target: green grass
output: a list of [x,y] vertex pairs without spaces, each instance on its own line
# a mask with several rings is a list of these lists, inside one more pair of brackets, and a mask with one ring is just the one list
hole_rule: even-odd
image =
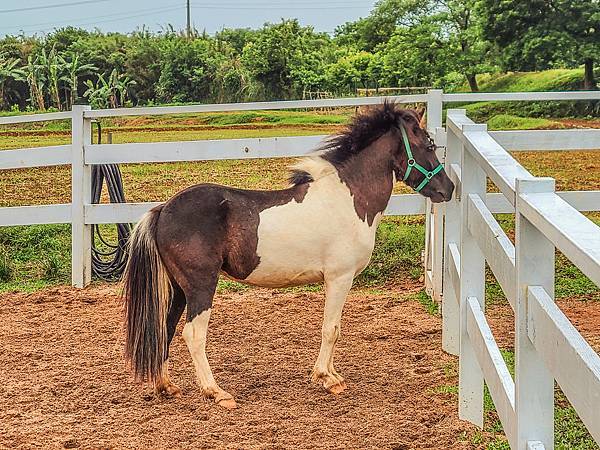
[[32,291],[52,285],[67,283],[70,278],[70,225],[37,225],[35,226],[9,227],[0,227],[0,262],[0,270],[3,274],[0,278],[0,292],[13,290],[26,291]]
[[574,69],[555,69],[536,72],[510,72],[503,74],[485,74],[478,76],[478,83],[481,92],[509,92],[550,91],[573,90],[581,89],[583,82],[583,68],[578,68]]
[[[539,102],[482,102],[460,106],[456,104],[452,108],[465,107],[470,118],[477,122],[494,121],[501,121],[505,119],[495,119],[495,116],[509,115],[524,118],[532,117],[543,118],[585,117],[593,118],[597,117],[600,110],[600,101],[541,101]],[[556,69],[537,72],[517,72],[486,74],[478,75],[478,83],[481,92],[531,92],[554,91],[570,91],[582,89],[583,81],[583,67],[574,69]],[[467,84],[459,90],[465,92],[469,90]],[[539,123],[531,128],[541,128]],[[600,75],[600,70],[596,70],[597,74]]]
[[419,302],[423,307],[428,314],[436,316],[440,315],[440,305],[435,301],[426,293],[424,289],[418,292],[410,298]]
[[487,122],[489,130],[500,130],[537,129],[558,128],[563,126],[557,122],[542,118],[520,117],[508,114],[499,114],[492,116]]

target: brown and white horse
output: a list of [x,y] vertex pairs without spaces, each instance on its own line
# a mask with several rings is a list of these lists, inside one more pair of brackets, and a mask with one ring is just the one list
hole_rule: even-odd
[[441,167],[435,153],[435,145],[419,124],[420,114],[387,102],[357,115],[345,130],[331,138],[318,153],[294,166],[289,189],[269,191],[245,190],[210,184],[200,184],[184,190],[146,214],[137,225],[130,240],[130,255],[124,278],[124,289],[126,320],[126,355],[137,379],[153,382],[157,392],[167,395],[180,395],[180,389],[171,382],[168,375],[168,349],[180,317],[187,305],[187,315],[183,336],[193,359],[199,383],[205,395],[227,409],[237,406],[232,396],[217,385],[205,354],[207,331],[215,289],[220,273],[244,283],[272,288],[324,282],[326,298],[320,351],[311,378],[333,393],[339,393],[346,388],[345,380],[335,369],[333,363],[334,347],[340,335],[340,323],[343,305],[354,279],[368,264],[374,247],[376,230],[390,198],[395,181],[401,179],[435,203],[451,199],[454,186]]

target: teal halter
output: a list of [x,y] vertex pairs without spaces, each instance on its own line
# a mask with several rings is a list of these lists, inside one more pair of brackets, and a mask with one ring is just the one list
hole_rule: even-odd
[[403,179],[403,181],[407,181],[413,167],[424,175],[425,177],[419,185],[413,189],[417,192],[420,192],[430,181],[433,177],[443,169],[443,165],[440,163],[436,168],[431,171],[429,171],[415,161],[411,149],[409,140],[407,134],[403,125],[400,126],[402,136],[408,159],[407,166]]

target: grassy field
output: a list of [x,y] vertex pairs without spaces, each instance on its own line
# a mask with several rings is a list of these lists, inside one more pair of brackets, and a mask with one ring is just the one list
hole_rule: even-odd
[[[342,110],[331,113],[281,112],[256,112],[158,118],[131,118],[103,122],[104,136],[111,131],[114,143],[328,134],[334,132],[347,120],[351,110]],[[247,188],[272,189],[286,186],[287,168],[293,159],[268,160],[123,165],[122,169],[127,198],[131,201],[161,201],[189,185],[201,182],[212,182]],[[56,284],[68,284],[70,275],[70,227],[65,225],[0,228],[0,292],[16,290],[30,291]],[[385,219],[379,230],[372,262],[356,282],[357,286],[368,289],[384,289],[392,285],[417,284],[422,274],[420,259],[424,238],[423,217],[399,217]],[[70,199],[70,170],[66,167],[3,171],[0,186],[0,206],[58,203],[68,203]],[[600,189],[600,163],[595,152],[546,153],[526,152],[514,155],[535,175],[555,177],[558,190],[573,190]],[[0,150],[5,149],[64,144],[69,142],[68,122],[0,128]],[[559,253],[557,260],[557,298],[567,297],[600,302],[600,290]],[[557,390],[557,441],[560,448],[592,448],[591,439],[561,393]],[[490,129],[527,128],[561,128],[563,119],[529,118],[500,113],[488,115]],[[488,395],[486,399],[486,428],[483,433],[464,437],[475,445],[492,449],[508,448]],[[504,304],[506,300],[492,274],[488,273],[486,292],[488,306]],[[436,387],[440,394],[456,394],[455,375],[456,367],[448,367],[449,385]],[[438,306],[424,292],[414,296],[430,314],[439,314]],[[497,217],[510,237],[514,230],[514,219],[507,214]],[[222,280],[218,290],[238,290],[247,288],[237,283]],[[512,359],[512,349],[503,350],[510,366]],[[409,192],[407,188],[398,185],[396,193]],[[599,215],[590,216],[600,224]],[[113,228],[106,226],[105,230],[110,234]]]

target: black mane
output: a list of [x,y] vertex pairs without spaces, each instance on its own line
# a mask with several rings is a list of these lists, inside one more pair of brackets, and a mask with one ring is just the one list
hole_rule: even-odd
[[[399,124],[411,114],[418,123],[419,117],[415,111],[400,108],[395,102],[386,100],[382,104],[370,107],[353,116],[352,120],[338,133],[328,138],[325,144],[316,151],[323,152],[320,156],[337,168],[343,165],[349,160],[393,128],[398,128]],[[289,178],[290,184],[297,185],[314,181],[312,176],[308,172],[301,170],[292,170]]]
[[371,107],[360,113],[354,116],[350,123],[339,133],[329,138],[325,144],[320,150],[325,152],[321,157],[337,167],[338,167],[359,153],[393,128],[397,128],[401,122],[406,119],[408,115],[413,115],[418,122],[418,116],[414,111],[400,108],[395,102],[386,100],[383,104]]

